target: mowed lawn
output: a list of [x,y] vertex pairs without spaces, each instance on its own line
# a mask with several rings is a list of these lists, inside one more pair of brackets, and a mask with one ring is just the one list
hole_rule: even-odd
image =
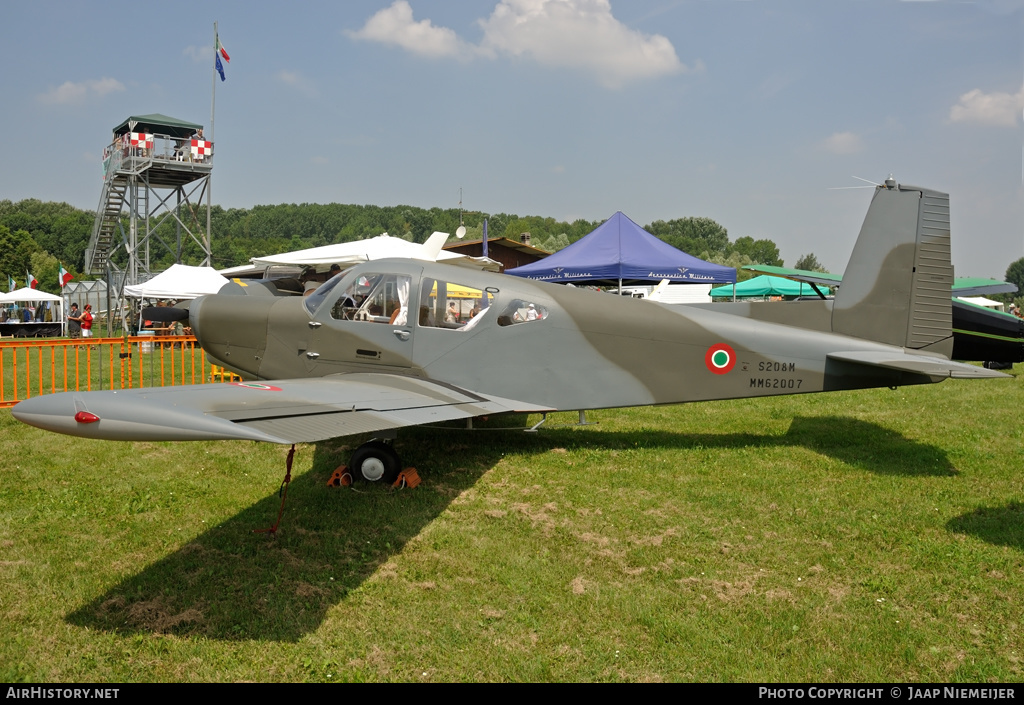
[[368,485],[328,489],[326,480],[360,438],[299,446],[281,529],[276,537],[252,532],[276,520],[287,448],[244,442],[126,444],[70,439],[24,426],[0,410],[0,681],[971,681],[1021,681],[1024,666],[1024,365],[1010,381],[951,381],[929,386],[589,413],[590,426],[573,427],[576,414],[554,415],[540,432],[411,429],[400,434],[398,449],[424,480],[415,490]]

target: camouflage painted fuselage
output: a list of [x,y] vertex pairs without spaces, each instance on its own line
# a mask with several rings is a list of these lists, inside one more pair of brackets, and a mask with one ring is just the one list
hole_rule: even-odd
[[[445,382],[483,394],[518,399],[551,409],[568,410],[671,403],[931,382],[930,376],[830,361],[825,356],[834,351],[887,351],[892,347],[860,339],[727,313],[733,306],[718,304],[711,307],[673,306],[430,263],[379,261],[352,270],[350,277],[382,272],[408,274],[416,281],[424,276],[496,291],[494,303],[481,314],[485,318],[469,331],[418,325],[414,320],[403,326],[355,320],[333,320],[329,300],[311,314],[301,299],[219,296],[197,301],[192,307],[192,325],[202,346],[216,360],[250,379],[279,380],[358,372],[394,372]],[[807,323],[829,317],[832,301],[738,305],[748,315],[763,307],[777,318]],[[496,316],[513,300],[528,301],[548,311],[544,319],[501,326]],[[718,366],[708,358],[717,348],[733,358]],[[409,308],[417,311],[420,302],[412,300]]]

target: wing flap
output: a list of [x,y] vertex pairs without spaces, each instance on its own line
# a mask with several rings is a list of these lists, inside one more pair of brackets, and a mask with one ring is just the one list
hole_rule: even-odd
[[467,418],[524,409],[514,409],[515,405],[491,401],[480,404],[465,404],[443,405],[385,411],[346,411],[331,413],[318,413],[276,418],[255,419],[239,422],[242,426],[264,433],[287,438],[287,442],[311,442],[341,436],[352,435]]
[[971,379],[992,378],[1005,378],[1010,376],[1000,372],[940,358],[885,351],[853,351],[828,353],[827,357],[834,360],[880,367],[941,378]]

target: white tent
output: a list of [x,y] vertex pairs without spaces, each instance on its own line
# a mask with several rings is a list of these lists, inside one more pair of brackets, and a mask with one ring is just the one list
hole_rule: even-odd
[[149,281],[137,285],[125,286],[124,295],[135,298],[168,299],[193,299],[199,296],[217,293],[229,280],[219,274],[212,267],[195,267],[179,264],[175,264]]
[[23,287],[12,292],[0,294],[0,302],[10,303],[19,302],[60,301],[62,301],[62,297],[39,290],[27,287]]
[[491,271],[500,271],[500,263],[485,257],[472,257],[442,250],[444,243],[449,235],[445,233],[436,232],[422,245],[384,234],[365,240],[341,243],[263,257],[255,257],[250,260],[256,266],[295,265],[312,266],[338,264],[344,269],[365,261],[388,258],[399,258],[437,261]]
[[1004,305],[1000,302],[999,302],[980,296],[974,297],[957,297],[962,301],[988,308],[994,309],[1000,311],[1004,311]]
[[64,316],[63,309],[63,298],[40,290],[27,287],[23,287],[14,291],[0,295],[0,303],[37,302],[47,301],[50,302],[56,302],[58,318],[54,320],[60,323],[62,332],[66,335],[67,331],[67,322]]

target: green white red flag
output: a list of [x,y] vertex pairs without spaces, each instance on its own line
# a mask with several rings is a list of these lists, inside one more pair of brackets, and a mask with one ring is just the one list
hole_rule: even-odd
[[226,63],[230,63],[230,58],[226,50],[219,40],[219,35],[215,35],[215,40],[216,44],[215,51],[221,55]]

